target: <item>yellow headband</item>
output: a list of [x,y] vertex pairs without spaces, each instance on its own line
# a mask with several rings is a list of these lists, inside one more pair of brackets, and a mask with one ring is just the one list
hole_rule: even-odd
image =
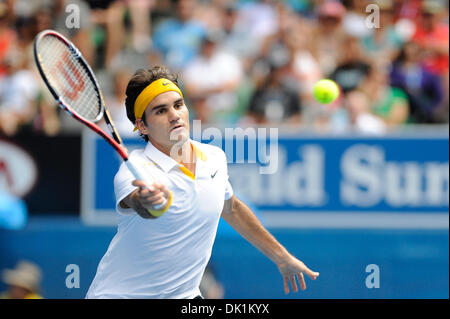
[[141,119],[143,115],[145,110],[152,100],[157,96],[162,93],[170,91],[174,91],[180,94],[181,98],[183,95],[181,91],[176,84],[169,80],[164,78],[161,78],[149,84],[139,95],[136,100],[134,105],[134,109],[135,119]]

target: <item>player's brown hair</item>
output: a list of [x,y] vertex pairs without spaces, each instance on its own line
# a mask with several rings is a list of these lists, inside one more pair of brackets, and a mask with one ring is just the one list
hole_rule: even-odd
[[[178,76],[170,71],[170,70],[163,66],[155,66],[150,69],[138,69],[131,78],[127,85],[126,92],[126,97],[125,101],[127,116],[130,121],[135,124],[136,120],[134,112],[134,105],[137,98],[142,91],[151,83],[159,79],[164,78],[169,80],[173,82],[179,87]],[[147,143],[148,141],[148,137],[141,134]],[[147,124],[144,116],[142,119],[145,125]]]

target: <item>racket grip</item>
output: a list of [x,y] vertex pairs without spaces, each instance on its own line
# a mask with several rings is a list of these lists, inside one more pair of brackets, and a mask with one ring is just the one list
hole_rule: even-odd
[[[137,180],[141,180],[144,181],[148,186],[149,184],[146,177],[137,169],[135,165],[133,165],[129,158],[128,160],[125,161],[127,167],[132,173],[136,178]],[[163,208],[167,205],[167,200],[163,200],[165,201],[161,204],[155,206],[153,207],[157,210],[159,210]]]

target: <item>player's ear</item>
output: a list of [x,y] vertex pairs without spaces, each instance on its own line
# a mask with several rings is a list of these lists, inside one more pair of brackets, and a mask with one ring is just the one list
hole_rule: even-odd
[[143,120],[141,119],[136,119],[136,126],[139,130],[141,134],[147,135],[148,133],[148,129],[146,125],[145,125]]

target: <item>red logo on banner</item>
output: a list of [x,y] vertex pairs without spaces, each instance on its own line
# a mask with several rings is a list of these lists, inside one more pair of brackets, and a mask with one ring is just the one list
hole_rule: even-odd
[[23,197],[29,193],[37,181],[37,167],[35,161],[27,152],[17,145],[4,141],[0,140],[0,193],[4,192],[19,197]]
[[6,186],[8,187],[12,187],[13,183],[13,181],[10,172],[7,167],[6,163],[2,160],[0,158],[0,174],[5,176],[6,180]]

